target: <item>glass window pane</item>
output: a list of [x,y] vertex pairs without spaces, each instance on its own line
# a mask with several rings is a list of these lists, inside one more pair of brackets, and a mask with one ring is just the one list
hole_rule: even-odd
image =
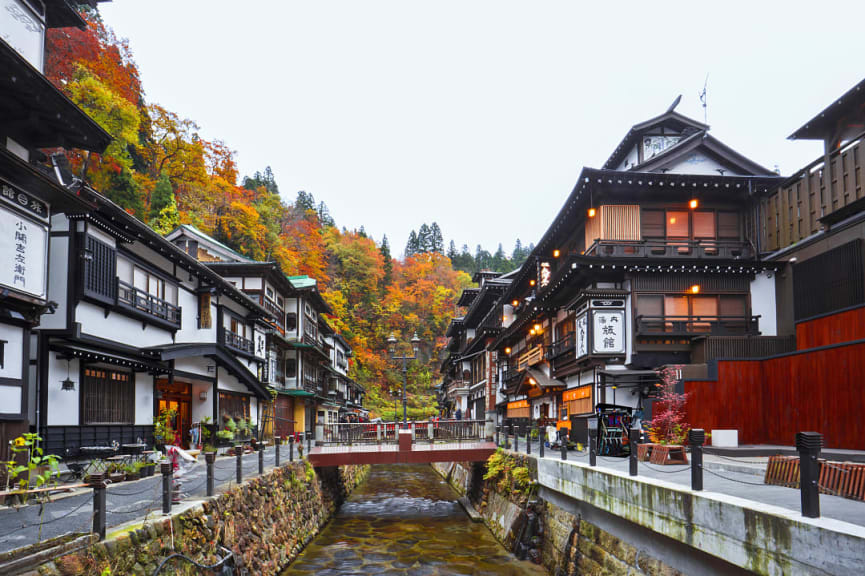
[[715,222],[715,216],[714,212],[708,211],[693,213],[694,233],[694,238],[713,239],[716,237]]
[[672,238],[689,238],[689,229],[688,212],[668,211],[666,214],[666,236]]

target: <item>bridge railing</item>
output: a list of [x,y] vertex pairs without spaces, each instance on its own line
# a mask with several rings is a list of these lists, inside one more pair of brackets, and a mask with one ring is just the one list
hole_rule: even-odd
[[397,422],[367,423],[331,423],[323,426],[322,437],[315,439],[321,443],[327,445],[384,444],[396,444],[398,440],[398,430],[403,429],[414,430],[413,438],[414,442],[458,442],[468,440],[484,440],[485,422],[482,420],[434,420],[403,423]]

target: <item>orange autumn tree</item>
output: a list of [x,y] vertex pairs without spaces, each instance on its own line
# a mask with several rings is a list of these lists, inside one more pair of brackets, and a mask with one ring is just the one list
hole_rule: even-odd
[[438,356],[445,343],[444,333],[462,289],[471,283],[467,274],[453,270],[450,260],[441,254],[420,254],[399,262],[386,249],[361,232],[337,228],[324,203],[301,191],[292,200],[282,195],[269,168],[240,183],[235,152],[223,141],[203,139],[197,123],[146,99],[130,46],[105,26],[96,10],[84,7],[82,13],[88,23],[87,29],[50,29],[47,34],[47,76],[115,138],[104,155],[67,151],[75,173],[143,221],[165,201],[166,192],[174,197],[175,216],[180,222],[194,225],[251,258],[278,262],[287,275],[308,275],[317,279],[321,292],[336,314],[331,321],[354,348],[349,373],[367,390],[366,403],[377,414],[394,408],[390,392],[401,388],[401,374],[386,356],[386,339],[392,333],[404,341],[417,332],[424,342],[420,360],[411,364],[408,382],[410,416],[423,417],[434,413],[431,386],[437,376]]

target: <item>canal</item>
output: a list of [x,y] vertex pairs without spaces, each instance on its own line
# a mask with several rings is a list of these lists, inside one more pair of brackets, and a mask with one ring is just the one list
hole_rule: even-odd
[[383,465],[373,467],[367,480],[355,490],[331,522],[283,574],[318,576],[358,574],[379,576],[392,574],[419,575],[471,574],[484,575],[547,575],[544,569],[529,562],[519,561],[502,547],[483,524],[472,522],[456,500],[458,494],[428,465]]

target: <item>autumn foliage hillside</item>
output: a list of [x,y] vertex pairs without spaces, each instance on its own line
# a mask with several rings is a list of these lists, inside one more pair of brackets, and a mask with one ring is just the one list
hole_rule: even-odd
[[253,259],[277,261],[288,274],[306,274],[317,279],[324,296],[335,312],[332,322],[354,348],[350,374],[367,389],[366,405],[386,417],[393,415],[393,393],[401,388],[401,375],[389,362],[384,348],[390,332],[407,341],[415,331],[424,342],[421,361],[409,365],[409,414],[418,417],[434,412],[432,390],[444,333],[462,289],[471,283],[466,273],[453,270],[449,258],[438,253],[418,254],[401,261],[392,258],[385,238],[378,244],[363,232],[338,229],[323,203],[316,204],[312,195],[302,191],[287,202],[269,169],[240,181],[233,151],[223,142],[203,139],[195,122],[147,101],[129,45],[104,26],[96,12],[85,12],[89,25],[86,30],[58,29],[49,30],[47,72],[49,78],[115,138],[103,156],[68,151],[73,170],[91,185],[163,234],[183,223],[192,224]]

